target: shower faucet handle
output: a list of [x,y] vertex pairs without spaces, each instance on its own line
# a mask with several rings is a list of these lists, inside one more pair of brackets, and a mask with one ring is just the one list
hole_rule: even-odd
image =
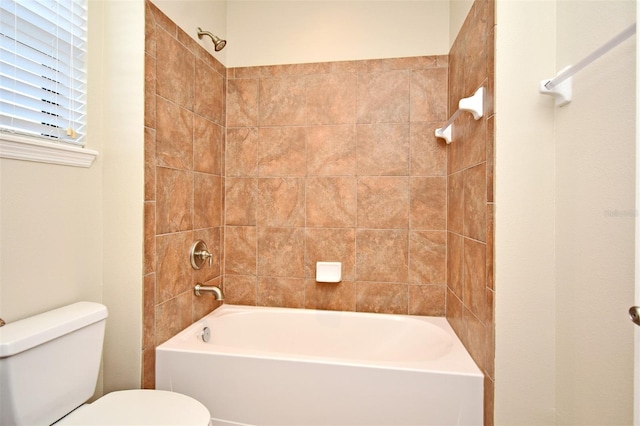
[[204,259],[208,258],[209,262],[209,267],[212,267],[212,261],[213,255],[207,251],[205,250],[201,250],[203,251],[199,251],[195,252],[195,256],[197,256],[203,259]]
[[191,264],[194,269],[199,270],[207,259],[209,260],[209,267],[212,267],[213,254],[209,252],[205,243],[203,240],[197,240],[191,247],[190,254],[190,258]]

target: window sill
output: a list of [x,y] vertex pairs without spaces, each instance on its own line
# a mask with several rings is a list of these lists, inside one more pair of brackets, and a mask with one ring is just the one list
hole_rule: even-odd
[[0,158],[13,159],[27,161],[88,168],[92,165],[94,159],[98,156],[98,152],[93,150],[64,144],[38,140],[11,134],[0,134]]

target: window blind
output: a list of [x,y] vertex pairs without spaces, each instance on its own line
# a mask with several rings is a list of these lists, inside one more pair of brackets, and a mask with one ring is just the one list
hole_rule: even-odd
[[83,146],[85,141],[86,97],[86,0],[0,0],[0,131],[64,142]]

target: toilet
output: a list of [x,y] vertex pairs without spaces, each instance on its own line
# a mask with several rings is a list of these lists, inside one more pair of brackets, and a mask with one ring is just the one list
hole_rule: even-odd
[[7,324],[0,328],[0,425],[94,425],[161,425],[208,426],[211,419],[209,411],[202,403],[188,396],[174,392],[157,390],[128,390],[112,392],[89,404],[85,403],[93,396],[99,371],[107,311],[104,305],[91,302],[80,302]]

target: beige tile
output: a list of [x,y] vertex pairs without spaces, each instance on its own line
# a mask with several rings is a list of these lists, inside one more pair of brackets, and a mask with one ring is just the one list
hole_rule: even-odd
[[405,176],[409,174],[409,124],[382,123],[384,124],[362,125],[357,125],[357,175],[362,176]]
[[227,127],[250,127],[258,125],[258,95],[259,79],[229,79],[227,89],[228,108],[227,115]]
[[258,282],[257,305],[262,306],[269,306],[295,308],[304,308],[304,280],[300,278],[283,278],[259,277]]
[[157,42],[161,48],[157,49],[157,62],[162,65],[157,67],[157,94],[187,109],[192,109],[194,102],[195,60],[194,55],[175,38],[171,36],[165,31],[160,30],[156,32]]
[[307,128],[307,175],[312,176],[347,176],[354,175],[356,170],[356,131],[354,125],[338,125],[334,126],[311,126]]
[[452,232],[447,232],[447,283],[449,290],[455,294],[461,301],[464,296],[464,285],[463,281],[464,277],[464,237],[461,236]]
[[410,132],[410,172],[412,176],[443,176],[447,174],[447,145],[443,140],[435,137],[435,129],[441,127],[442,123],[432,123],[412,122]]
[[223,127],[194,114],[194,132],[193,143],[194,165],[194,170],[200,172],[218,175],[222,175],[221,162],[223,139]]
[[155,287],[155,279],[156,277],[154,273],[143,276],[143,321],[142,349],[148,348],[151,348],[155,346],[155,296],[156,292]]
[[218,227],[222,225],[222,213],[221,209],[222,205],[222,182],[219,176],[201,173],[195,173],[194,180],[194,207],[193,224],[194,228],[205,228]]
[[305,309],[312,309],[333,310],[344,311],[356,311],[356,286],[354,282],[344,280],[339,283],[319,283],[312,279],[305,280]]
[[225,82],[223,77],[205,63],[199,60],[196,62],[195,77],[195,81],[194,112],[199,115],[217,124],[221,125],[225,125],[224,112],[224,96]]
[[150,347],[142,351],[142,389],[155,389],[155,347]]
[[306,172],[306,132],[304,127],[268,127],[259,129],[258,157],[259,171],[259,176],[263,177],[272,176],[305,176]]
[[411,76],[411,114],[410,118],[412,122],[421,121],[430,122],[448,120],[447,110],[448,68],[430,68],[432,69],[414,70]]
[[442,230],[446,229],[447,188],[447,179],[444,177],[416,177],[411,179],[410,186],[410,227],[413,229],[419,229]]
[[[495,113],[495,47],[495,26],[490,26],[489,33],[487,39],[487,47],[488,51],[487,62],[487,77],[485,89],[486,90],[485,103],[485,117],[492,117]],[[486,2],[491,4],[493,9],[493,1]]]
[[463,172],[464,176],[464,235],[482,241],[486,241],[486,230],[487,226],[486,213],[486,164],[482,163]]
[[357,123],[370,123],[393,122],[401,123],[409,121],[410,77],[410,72],[405,70],[396,71],[376,72],[359,74],[357,82]]
[[409,285],[409,315],[445,316],[446,298],[446,285],[442,284],[440,285]]
[[463,315],[465,326],[465,332],[462,339],[469,353],[478,366],[482,371],[486,371],[486,360],[485,347],[487,335],[487,330],[484,324],[475,317],[469,310],[465,309]]
[[465,324],[463,316],[464,306],[459,298],[455,295],[449,290],[447,291],[446,308],[446,317],[449,323],[452,327],[456,333],[459,338],[464,342],[465,330],[466,332]]
[[486,152],[487,182],[487,202],[494,202],[494,189],[495,183],[494,179],[495,155],[495,124],[494,115],[487,120]]
[[226,152],[225,160],[226,166],[226,176],[231,177],[250,177],[257,176],[258,172],[258,128],[240,128],[238,129],[227,129]]
[[356,281],[408,282],[408,232],[399,230],[371,230],[361,229],[356,231]]
[[156,195],[156,133],[155,129],[151,129],[145,126],[144,133],[144,160],[145,164],[144,173],[144,197],[145,201],[156,201]]
[[486,140],[487,136],[487,118],[483,117],[476,121],[469,113],[464,119],[469,124],[466,124],[464,136],[465,140],[463,156],[463,167],[470,167],[486,160],[487,148]]
[[261,226],[271,226],[275,227],[284,226],[304,226],[305,222],[305,191],[304,178],[260,178],[258,181],[258,224]]
[[227,275],[224,278],[224,283],[225,303],[244,305],[257,305],[257,277],[253,276]]
[[144,123],[145,127],[156,128],[156,58],[147,53],[145,55],[145,110]]
[[403,284],[380,282],[356,282],[356,310],[359,312],[367,312],[397,314],[408,314],[408,284]]
[[193,170],[193,120],[192,113],[185,109],[180,107],[174,103],[158,97],[157,102],[156,156],[158,165],[172,168]]
[[282,228],[260,227],[258,230],[258,276],[304,278],[304,228]]
[[495,240],[494,236],[495,224],[494,204],[487,204],[487,239],[486,244],[487,248],[486,255],[486,284],[489,289],[495,289],[494,273],[495,269],[494,267],[495,255]]
[[157,181],[156,224],[156,234],[162,234],[192,229],[193,223],[193,173],[181,170],[170,169],[158,166],[156,171]]
[[225,229],[225,264],[224,268],[225,274],[248,275],[257,275],[257,236],[255,227],[243,227],[227,226]]
[[465,161],[464,156],[466,149],[466,145],[469,143],[467,135],[467,124],[474,119],[473,118],[463,113],[456,121],[456,125],[452,128],[452,141],[456,141],[448,146],[448,156],[447,161],[448,173],[453,173],[461,171],[465,168]]
[[306,120],[308,124],[336,124],[351,123],[355,122],[356,112],[356,75],[353,73],[326,73],[308,76],[305,80],[306,98]]
[[472,93],[486,78],[488,74],[488,69],[489,51],[494,46],[488,46],[487,41],[489,34],[486,21],[479,19],[474,19],[470,24],[465,48],[467,53],[464,58],[465,75],[464,84],[467,89]]
[[464,224],[464,194],[465,196],[463,173],[459,172],[448,176],[448,184],[447,229],[452,232],[463,234]]
[[411,231],[409,235],[410,243],[409,248],[410,252],[409,275],[409,282],[423,284],[445,284],[447,276],[446,271],[447,249],[447,242],[446,231]]
[[485,375],[484,386],[483,384],[484,395],[483,399],[484,403],[484,412],[483,425],[488,426],[494,426],[494,391],[495,387],[494,382],[491,378]]
[[358,179],[357,192],[357,222],[359,228],[409,229],[409,179],[405,177],[362,177]]
[[193,233],[191,231],[156,236],[157,257],[156,274],[156,303],[162,303],[190,289],[192,284],[192,269],[189,259],[189,250],[193,241]]
[[171,299],[156,306],[156,345],[160,345],[173,336],[192,323],[191,304],[191,292],[185,292]]
[[312,177],[306,179],[306,225],[309,227],[351,227],[355,226],[356,203],[356,179],[352,177]]
[[271,126],[284,125],[288,126],[305,124],[305,104],[306,106],[304,78],[295,77],[271,78],[260,79],[259,96],[259,126]]
[[473,314],[479,318],[484,318],[486,314],[485,310],[487,306],[486,299],[487,296],[486,291],[486,244],[468,238],[464,239],[464,304]]
[[257,224],[257,211],[258,181],[254,178],[227,178],[226,181],[225,207],[226,211],[226,225],[239,225],[252,226]]
[[156,256],[155,239],[156,235],[155,231],[156,227],[155,216],[156,206],[156,202],[144,202],[144,265],[143,274],[145,275],[155,272],[155,262]]

